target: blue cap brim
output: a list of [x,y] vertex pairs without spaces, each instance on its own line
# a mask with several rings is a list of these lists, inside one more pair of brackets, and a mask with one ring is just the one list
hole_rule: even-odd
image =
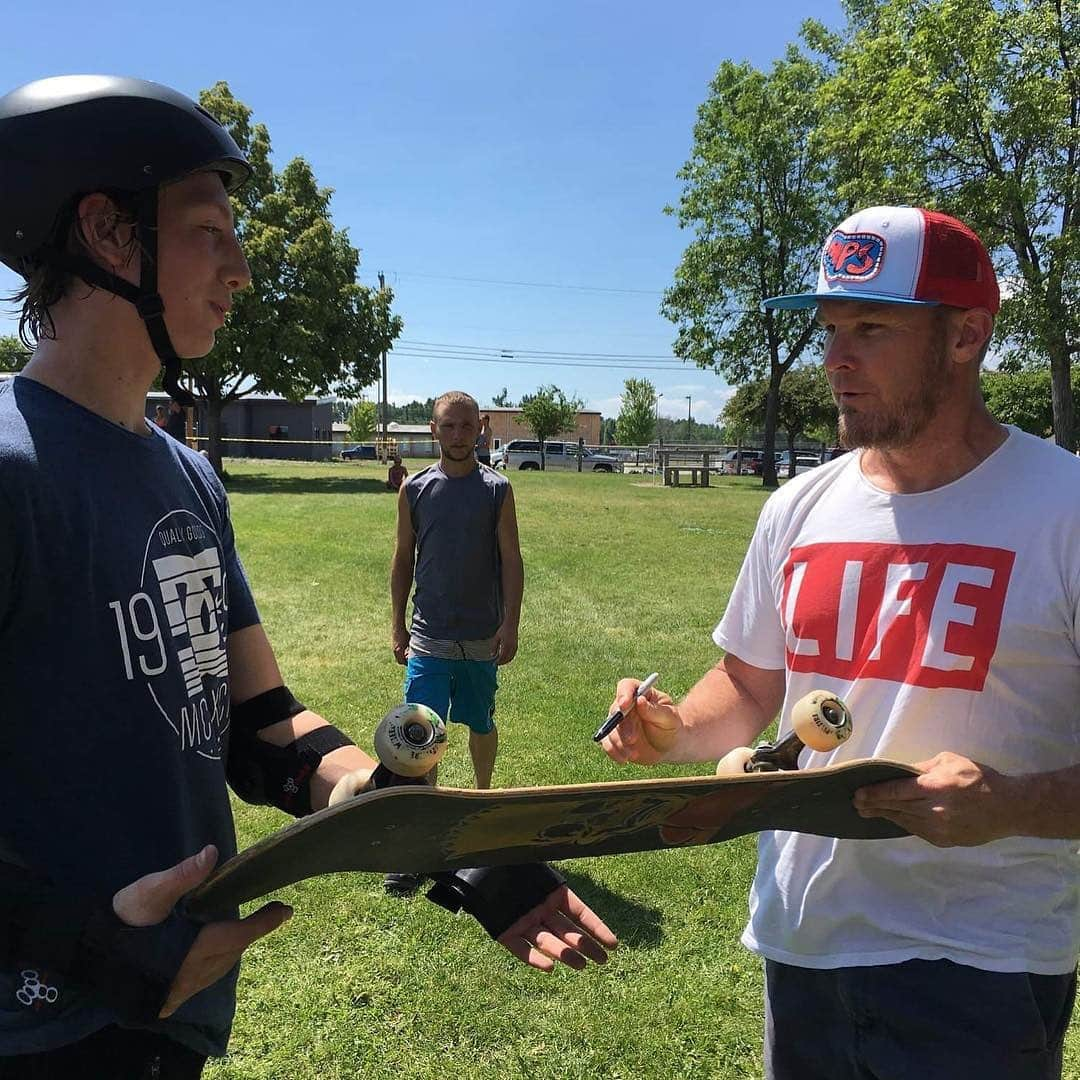
[[792,310],[816,307],[822,300],[849,300],[915,306],[940,306],[940,302],[897,297],[890,294],[879,294],[861,291],[855,292],[832,291],[832,292],[783,295],[768,298],[763,301],[764,308]]

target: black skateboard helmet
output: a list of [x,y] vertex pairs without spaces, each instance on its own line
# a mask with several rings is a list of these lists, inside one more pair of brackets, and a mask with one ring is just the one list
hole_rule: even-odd
[[[28,265],[41,262],[53,264],[136,305],[145,322],[155,349],[166,368],[166,389],[182,403],[191,403],[190,395],[176,385],[180,366],[163,321],[163,304],[157,292],[157,193],[160,186],[199,171],[218,171],[230,193],[250,178],[251,167],[227,130],[199,104],[167,87],[140,79],[97,75],[74,75],[49,78],[26,84],[0,98],[0,260],[24,276]],[[102,190],[127,192],[137,196],[137,236],[142,253],[140,285],[137,289],[86,258],[68,253],[56,229],[63,213],[81,196]]]

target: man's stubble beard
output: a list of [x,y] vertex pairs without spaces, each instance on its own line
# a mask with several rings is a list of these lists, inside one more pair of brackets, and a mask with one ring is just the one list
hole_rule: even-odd
[[839,443],[847,449],[863,448],[867,449],[896,450],[911,444],[927,427],[935,416],[948,391],[948,370],[945,334],[935,334],[924,353],[918,374],[916,388],[903,399],[888,406],[888,412],[862,413],[855,411],[845,413],[841,406],[839,417]]
[[464,452],[459,456],[455,456],[453,452],[441,447],[441,452],[443,456],[452,461],[459,463],[467,461],[474,455],[472,450]]

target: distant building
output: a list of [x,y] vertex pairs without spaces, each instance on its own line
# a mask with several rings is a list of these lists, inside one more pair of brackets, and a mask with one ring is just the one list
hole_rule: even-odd
[[[387,425],[387,438],[397,442],[396,452],[403,457],[439,457],[438,442],[432,437],[429,423],[417,424],[407,424],[390,421]],[[381,437],[381,427],[376,433]]]
[[[512,439],[533,437],[533,433],[520,419],[520,408],[494,407],[481,407],[481,415],[489,415],[493,441],[491,445],[493,449]],[[601,412],[581,410],[577,414],[576,423],[571,431],[558,433],[552,437],[567,441],[577,441],[579,437],[584,439],[586,445],[593,446],[600,445]]]
[[[221,426],[224,456],[303,460],[328,460],[341,448],[333,445],[333,397],[308,397],[297,403],[275,396],[249,395],[226,405],[222,411]],[[206,447],[207,424],[205,406],[197,406],[195,412],[195,428],[200,450]],[[146,397],[146,417],[152,421],[157,404],[169,405],[169,395],[154,391]]]
[[[309,396],[300,402],[291,402],[278,396],[250,395],[225,405],[222,414],[223,455],[229,457],[253,457],[300,460],[326,460],[338,457],[342,449],[352,445],[348,424],[333,419],[334,398]],[[397,441],[397,452],[406,457],[439,457],[438,443],[432,438],[428,423],[410,424],[392,422],[387,425],[388,437]],[[481,414],[490,416],[493,449],[514,438],[531,438],[533,433],[521,422],[519,408],[489,407],[481,409]],[[580,437],[589,445],[599,445],[601,418],[600,411],[579,411],[573,429],[553,437],[575,441]],[[205,406],[198,406],[195,411],[195,430],[199,448],[205,448],[207,431]],[[147,396],[145,412],[148,419],[153,420],[156,405],[169,403],[168,394],[153,391]],[[368,442],[373,443],[382,432],[379,427]]]

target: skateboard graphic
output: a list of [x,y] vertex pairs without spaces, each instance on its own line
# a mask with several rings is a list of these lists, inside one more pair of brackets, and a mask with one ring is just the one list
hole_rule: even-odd
[[[910,766],[885,760],[855,760],[804,771],[793,767],[801,748],[833,749],[850,735],[851,720],[844,703],[820,690],[797,702],[792,717],[795,730],[779,742],[730,752],[717,767],[723,775],[477,791],[428,786],[417,773],[435,764],[445,748],[445,729],[436,714],[411,705],[397,708],[381,724],[375,742],[381,765],[371,779],[396,785],[376,787],[282,829],[230,859],[187,898],[188,912],[203,919],[229,913],[235,906],[291,884],[323,874],[348,871],[434,873],[468,867],[559,860],[709,844],[764,830],[789,830],[847,839],[880,839],[908,835],[887,819],[861,819],[852,806],[853,791],[867,784],[918,775]],[[400,786],[401,769],[414,773]]]

